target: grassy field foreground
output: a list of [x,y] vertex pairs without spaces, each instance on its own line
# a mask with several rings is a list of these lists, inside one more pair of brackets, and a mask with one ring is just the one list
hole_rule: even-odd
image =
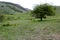
[[5,21],[0,23],[0,40],[60,40],[60,16],[59,16],[55,15],[57,16],[47,17],[47,19],[43,19],[43,21],[39,21],[36,19],[31,17],[30,14],[26,13],[17,14],[19,13],[12,15],[6,15],[5,14],[6,18],[9,18],[5,20]]

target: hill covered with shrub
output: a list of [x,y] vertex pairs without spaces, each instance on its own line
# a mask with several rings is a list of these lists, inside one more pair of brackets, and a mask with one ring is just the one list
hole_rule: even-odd
[[25,8],[18,4],[16,4],[8,2],[4,2],[0,1],[0,14],[3,13],[12,13],[10,14],[18,12],[25,12],[29,10]]

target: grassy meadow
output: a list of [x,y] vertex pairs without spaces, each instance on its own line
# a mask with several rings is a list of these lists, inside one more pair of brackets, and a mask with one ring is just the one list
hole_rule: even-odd
[[10,15],[11,14],[3,14],[5,18],[3,22],[0,22],[0,40],[60,40],[60,14],[56,12],[56,15],[54,16],[49,17],[48,15],[46,19],[43,19],[43,21],[37,21],[40,19],[36,19],[34,18],[33,16],[32,18],[30,13],[18,13]]

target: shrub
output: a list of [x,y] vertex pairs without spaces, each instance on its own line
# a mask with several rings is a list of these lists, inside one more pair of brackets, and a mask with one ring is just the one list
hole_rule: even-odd
[[1,26],[11,26],[11,25],[7,23],[8,24],[4,24]]
[[0,15],[0,22],[3,22],[5,19],[4,15]]

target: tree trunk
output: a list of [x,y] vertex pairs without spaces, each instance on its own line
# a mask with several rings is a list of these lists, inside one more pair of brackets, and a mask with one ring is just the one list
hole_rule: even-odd
[[42,22],[42,17],[40,18],[41,20]]

